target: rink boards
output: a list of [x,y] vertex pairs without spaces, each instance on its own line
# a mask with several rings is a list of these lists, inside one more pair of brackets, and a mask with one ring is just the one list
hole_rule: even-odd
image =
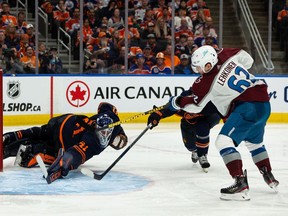
[[[195,76],[68,76],[63,76],[8,76],[3,77],[3,105],[4,125],[9,126],[13,125],[42,124],[46,122],[51,117],[65,113],[71,113],[91,115],[95,113],[99,104],[104,101],[111,103],[117,107],[121,119],[129,118],[134,115],[152,109],[153,105],[160,106],[166,104],[171,96],[178,95],[184,90],[189,88],[196,78]],[[288,77],[268,77],[256,77],[259,78],[264,78],[268,85],[268,89],[271,100],[272,113],[269,122],[288,123]],[[179,121],[179,117],[174,116],[164,120],[169,122]],[[145,122],[148,117],[144,117],[133,120],[133,122]]]

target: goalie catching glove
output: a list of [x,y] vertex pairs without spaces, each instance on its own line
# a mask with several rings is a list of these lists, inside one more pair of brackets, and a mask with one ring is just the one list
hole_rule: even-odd
[[112,147],[117,150],[124,148],[127,144],[128,143],[128,139],[126,135],[124,134],[119,134],[119,136],[118,134],[110,145]]

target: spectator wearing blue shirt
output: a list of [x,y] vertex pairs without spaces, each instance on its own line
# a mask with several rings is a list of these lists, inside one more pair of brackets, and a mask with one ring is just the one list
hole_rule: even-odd
[[164,54],[162,52],[158,52],[156,56],[156,65],[152,66],[151,70],[151,74],[159,74],[163,75],[167,74],[171,74],[171,67],[167,66],[164,61],[165,61]]
[[182,54],[180,57],[180,64],[178,64],[175,68],[174,73],[177,74],[189,75],[190,74],[195,74],[192,69],[191,66],[189,56],[186,54]]

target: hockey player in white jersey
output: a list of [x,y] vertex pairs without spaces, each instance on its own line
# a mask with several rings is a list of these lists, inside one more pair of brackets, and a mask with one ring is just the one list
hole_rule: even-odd
[[224,120],[224,124],[216,140],[216,147],[219,151],[230,174],[235,180],[234,184],[226,188],[221,188],[221,199],[230,200],[250,200],[247,173],[243,168],[241,154],[235,149],[243,140],[251,154],[253,161],[259,170],[267,184],[276,191],[279,183],[274,177],[271,171],[272,170],[268,154],[263,143],[264,129],[271,111],[267,86],[264,80],[256,79],[252,74],[247,71],[253,65],[253,59],[245,50],[228,48],[219,50],[218,54],[213,47],[205,45],[199,48],[194,52],[191,58],[192,66],[194,71],[202,75],[196,79],[191,88],[193,93],[187,97],[177,96],[170,98],[170,110],[177,110],[181,109],[187,112],[194,113],[212,113],[216,112],[220,113]]

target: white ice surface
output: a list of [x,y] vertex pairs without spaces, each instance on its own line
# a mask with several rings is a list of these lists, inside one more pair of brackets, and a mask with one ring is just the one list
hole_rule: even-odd
[[[104,216],[108,215],[133,216],[195,216],[200,215],[233,216],[237,215],[246,216],[281,216],[288,216],[288,125],[270,124],[266,126],[265,143],[273,169],[273,174],[280,183],[278,195],[266,185],[252,160],[246,147],[242,144],[238,149],[242,156],[244,167],[248,172],[248,177],[251,201],[224,201],[219,199],[219,189],[230,185],[234,182],[229,175],[219,154],[214,145],[215,139],[222,125],[216,126],[211,132],[211,143],[208,157],[211,167],[208,173],[204,173],[200,168],[199,164],[192,164],[189,153],[183,145],[179,128],[179,124],[161,123],[158,127],[147,132],[125,156],[119,162],[106,177],[99,181],[85,177],[79,172],[69,173],[67,178],[55,182],[47,186],[45,180],[41,179],[41,174],[38,168],[27,170],[13,166],[14,158],[4,160],[4,172],[0,174],[0,187],[9,187],[16,191],[21,189],[24,184],[27,191],[36,190],[45,187],[52,191],[59,192],[59,188],[63,188],[62,194],[58,195],[14,195],[0,194],[0,216],[15,215],[19,216],[46,215],[78,216],[82,215],[89,216],[95,215]],[[108,148],[100,155],[88,161],[82,167],[104,171],[122,152]],[[145,124],[125,124],[124,127],[131,142],[145,127]],[[116,186],[123,187],[124,183],[131,184],[131,175],[140,183],[145,179],[150,183],[131,189],[127,186],[127,191],[118,191]],[[29,174],[23,179],[16,172]],[[81,188],[88,189],[88,193],[81,193]],[[102,189],[101,193],[94,192],[97,187]],[[71,194],[67,192],[72,188],[77,191]],[[6,127],[4,131],[19,129]]]

